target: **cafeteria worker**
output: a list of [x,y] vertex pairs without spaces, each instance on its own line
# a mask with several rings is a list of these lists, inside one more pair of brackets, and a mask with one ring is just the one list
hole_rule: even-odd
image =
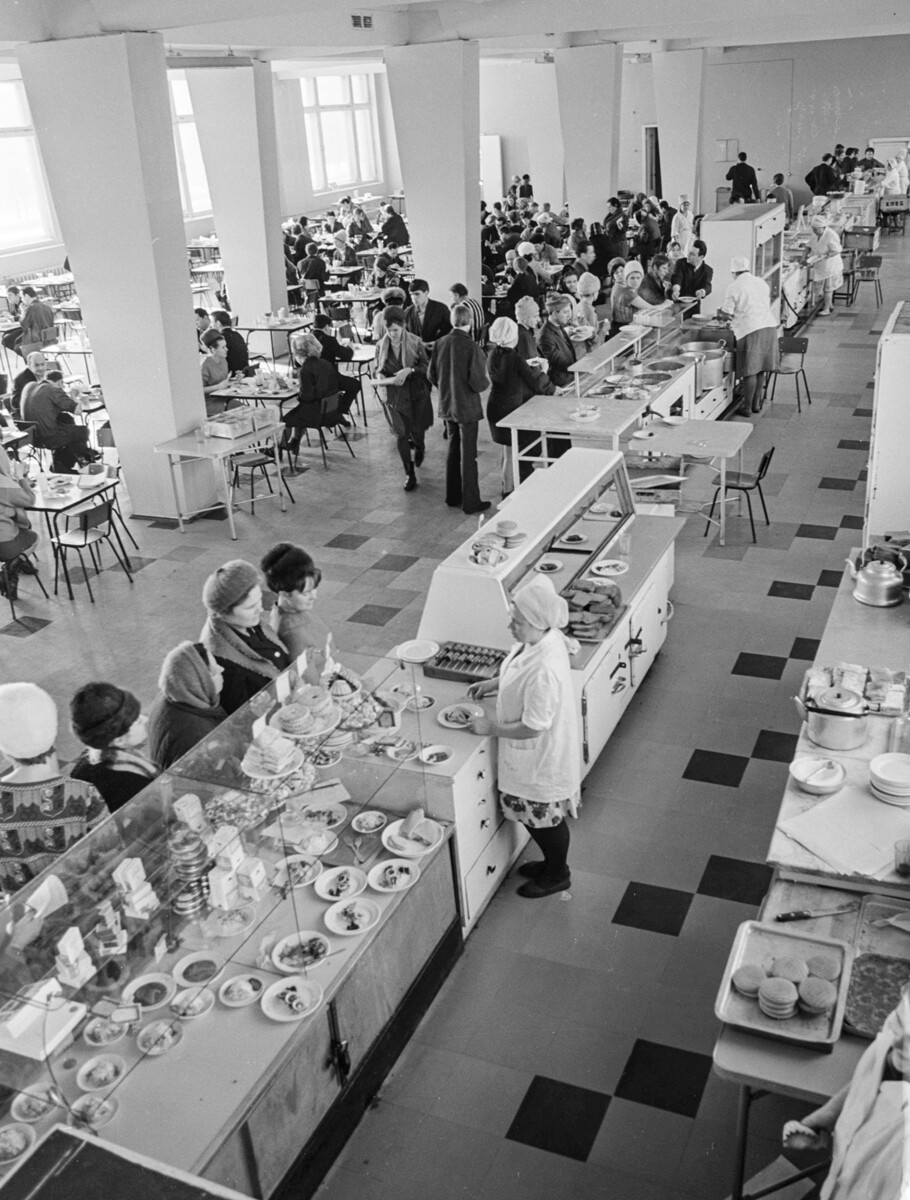
[[519,873],[530,878],[517,892],[525,898],[541,898],[569,889],[571,879],[568,863],[570,836],[567,818],[577,816],[580,788],[580,749],[569,657],[578,647],[560,631],[568,622],[568,606],[547,578],[538,574],[512,594],[509,628],[517,643],[500,666],[499,679],[472,684],[468,694],[475,700],[497,695],[495,720],[480,716],[473,719],[470,727],[474,734],[498,738],[498,785],[505,818],[524,824],[543,855],[543,860],[521,865]]

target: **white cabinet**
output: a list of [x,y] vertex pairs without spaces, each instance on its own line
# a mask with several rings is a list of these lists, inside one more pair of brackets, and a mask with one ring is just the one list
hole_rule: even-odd
[[701,236],[708,248],[707,260],[714,270],[712,292],[701,304],[702,313],[711,315],[721,307],[726,290],[733,278],[729,268],[732,256],[744,256],[748,260],[753,274],[764,279],[769,285],[773,312],[776,317],[780,317],[780,306],[783,236],[786,220],[785,207],[781,204],[732,205],[717,213],[704,215],[701,227]]
[[910,493],[907,474],[907,448],[910,443],[910,409],[908,405],[908,381],[910,377],[910,302],[900,302],[892,313],[878,342],[863,540],[864,547],[888,531],[907,530],[910,526]]

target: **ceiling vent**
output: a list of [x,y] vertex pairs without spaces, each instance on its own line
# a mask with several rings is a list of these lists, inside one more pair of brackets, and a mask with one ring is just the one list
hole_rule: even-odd
[[372,29],[373,25],[373,18],[371,14],[352,14],[351,19],[353,27],[357,29]]

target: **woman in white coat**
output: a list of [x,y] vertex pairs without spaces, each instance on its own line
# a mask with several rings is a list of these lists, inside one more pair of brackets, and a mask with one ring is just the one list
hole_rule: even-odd
[[691,202],[687,199],[682,199],[678,210],[672,219],[670,234],[670,240],[679,242],[681,250],[681,256],[685,257],[695,236],[694,219],[691,209]]
[[542,861],[524,864],[518,872],[530,878],[517,892],[525,898],[539,898],[567,890],[571,882],[568,861],[570,835],[566,817],[577,815],[580,786],[580,743],[575,710],[569,656],[578,647],[560,632],[568,620],[568,606],[546,577],[536,576],[513,593],[509,628],[518,643],[504,660],[497,680],[473,684],[468,693],[474,699],[497,695],[496,718],[476,717],[471,726],[474,733],[498,738],[498,785],[505,818],[523,823],[544,856]]
[[824,297],[824,303],[819,315],[824,316],[830,315],[833,309],[833,296],[835,291],[843,285],[843,264],[841,243],[836,233],[829,227],[825,217],[819,215],[812,218],[808,263],[812,265],[812,281],[813,303]]

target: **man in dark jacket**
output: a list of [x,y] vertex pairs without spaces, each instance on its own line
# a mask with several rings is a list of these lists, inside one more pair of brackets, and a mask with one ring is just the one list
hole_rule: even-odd
[[814,195],[826,195],[831,191],[837,189],[839,181],[837,173],[833,165],[833,156],[829,153],[822,156],[822,161],[807,174],[805,181]]
[[405,311],[405,327],[407,331],[417,335],[423,342],[426,349],[431,352],[435,342],[450,332],[452,327],[449,311],[446,305],[429,297],[429,285],[426,280],[415,278],[409,283],[409,291],[412,303]]
[[725,179],[731,183],[731,203],[743,202],[747,203],[760,201],[760,195],[756,173],[753,167],[747,163],[747,155],[744,151],[738,154],[738,162],[731,167],[726,174]]
[[629,226],[628,219],[618,198],[612,196],[608,201],[608,210],[603,222],[604,236],[609,243],[608,252],[608,259],[618,257],[625,259],[629,257],[629,245],[627,234]]
[[[314,319],[313,335],[322,346],[321,359],[331,364],[337,371],[340,363],[353,361],[354,351],[351,345],[344,346],[332,333],[332,319],[326,314],[318,314]],[[346,416],[351,406],[361,391],[361,384],[359,379],[338,371],[342,396],[340,411]]]
[[434,347],[429,369],[429,381],[439,389],[439,414],[445,420],[449,441],[446,469],[446,503],[451,507],[461,507],[467,515],[487,511],[491,505],[480,498],[477,463],[477,441],[479,422],[483,414],[481,394],[490,384],[483,352],[470,336],[472,316],[466,305],[456,304],[452,310],[453,329],[438,340]]
[[383,211],[384,218],[380,230],[380,236],[383,243],[395,242],[399,246],[406,246],[410,244],[410,236],[405,221],[389,204]]
[[[712,291],[713,270],[705,261],[707,250],[705,242],[699,239],[691,241],[686,259],[677,262],[672,278],[671,295],[675,301],[681,296],[694,297],[700,301]],[[700,306],[693,311],[700,311]]]
[[246,373],[249,368],[249,352],[247,344],[242,335],[233,328],[231,316],[226,310],[214,310],[211,315],[212,324],[216,330],[220,332],[227,346],[227,362],[230,373]]

